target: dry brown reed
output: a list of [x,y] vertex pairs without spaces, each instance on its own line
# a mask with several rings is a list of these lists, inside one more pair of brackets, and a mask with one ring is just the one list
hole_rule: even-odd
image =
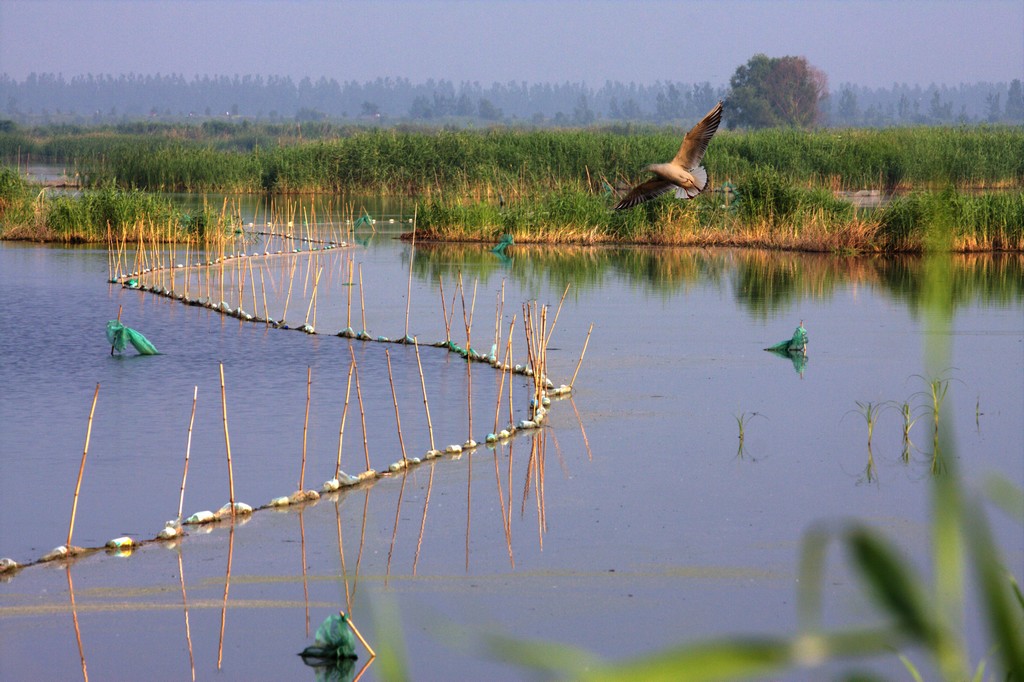
[[73,498],[73,502],[67,538],[65,545],[68,554],[72,553],[72,538],[76,516],[77,506],[89,445],[94,414],[100,388],[100,384],[97,382],[87,423],[87,429],[84,446]]

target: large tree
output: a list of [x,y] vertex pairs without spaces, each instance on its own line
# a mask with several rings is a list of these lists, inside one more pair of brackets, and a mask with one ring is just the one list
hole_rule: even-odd
[[824,73],[809,64],[804,57],[789,56],[781,57],[770,57],[758,53],[746,65],[739,66],[730,80],[730,91],[727,97],[728,109],[728,126],[756,128],[785,126],[807,128],[818,124],[820,116],[819,102],[828,94],[827,79]]

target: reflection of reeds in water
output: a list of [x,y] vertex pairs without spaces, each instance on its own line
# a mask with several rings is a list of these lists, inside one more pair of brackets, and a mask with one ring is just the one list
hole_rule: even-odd
[[185,631],[190,665],[191,677],[194,682],[195,678],[195,664],[192,645],[186,589],[183,568],[182,552],[180,546],[176,551],[177,557],[184,615]]
[[531,449],[527,469],[527,475],[524,487],[521,514],[525,511],[525,504],[532,486],[537,512],[538,536],[538,543],[541,550],[543,550],[543,536],[547,529],[545,507],[544,482],[545,464],[546,434],[542,429],[531,440]]
[[230,579],[232,567],[232,563],[234,536],[234,523],[229,524],[229,533],[227,559],[220,625],[220,629],[218,649],[217,666],[219,671],[222,666],[223,650],[226,620],[227,605],[230,585]]
[[73,620],[73,624],[80,657],[81,667],[84,681],[88,682],[88,675],[86,661],[77,614],[77,609],[75,599],[74,589],[70,571],[70,565],[66,565],[65,568],[68,586],[70,602]]
[[[310,612],[306,552],[304,526],[304,509],[300,508],[298,512],[300,535],[301,570],[302,575],[305,611],[305,617],[306,635],[308,639],[310,628]],[[300,490],[302,489],[300,484]]]
[[389,547],[386,565],[385,580],[385,587],[390,577],[390,573],[392,558],[397,538],[401,511],[408,475],[408,470],[403,470],[401,477],[401,485],[397,501],[392,535]]

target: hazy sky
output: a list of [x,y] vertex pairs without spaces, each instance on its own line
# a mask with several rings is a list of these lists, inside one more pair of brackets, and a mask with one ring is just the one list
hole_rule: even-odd
[[390,76],[421,82],[429,78],[482,83],[585,81],[596,88],[606,80],[647,83],[660,80],[725,84],[738,66],[760,51],[770,56],[801,55],[826,73],[833,89],[844,83],[889,87],[895,82],[922,85],[1005,81],[1024,77],[1024,0],[815,0],[635,1],[627,2],[551,0],[340,0],[329,2],[269,0],[0,0],[0,71],[20,80],[33,71],[64,74],[178,73],[189,79],[198,74],[253,74],[363,81]]

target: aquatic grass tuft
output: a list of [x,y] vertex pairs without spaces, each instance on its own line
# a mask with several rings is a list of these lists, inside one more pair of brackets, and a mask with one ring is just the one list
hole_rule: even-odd
[[904,462],[909,462],[910,456],[910,450],[913,445],[912,441],[910,437],[910,431],[922,414],[915,414],[915,408],[912,407],[909,400],[906,400],[901,403],[890,402],[889,406],[898,411],[901,417],[902,435],[902,458]]

